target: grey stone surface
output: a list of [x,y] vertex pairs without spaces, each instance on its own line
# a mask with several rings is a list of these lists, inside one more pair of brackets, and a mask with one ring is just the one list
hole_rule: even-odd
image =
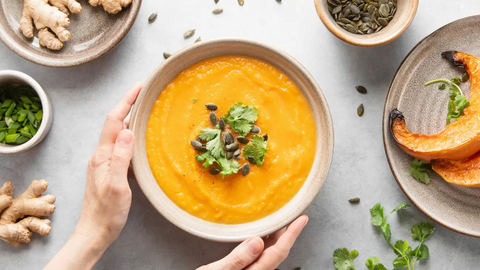
[[[364,262],[369,256],[378,256],[390,269],[394,255],[377,231],[369,223],[369,208],[380,201],[390,209],[407,199],[394,180],[387,163],[383,147],[381,130],[383,103],[391,78],[404,57],[421,39],[446,23],[480,12],[479,0],[422,0],[416,17],[409,29],[393,43],[377,48],[360,48],[345,44],[329,33],[317,16],[312,0],[285,0],[280,4],[273,0],[247,1],[242,8],[234,1],[221,0],[216,6],[213,1],[161,1],[145,0],[138,19],[126,39],[112,52],[100,59],[80,67],[59,69],[40,66],[21,59],[0,43],[0,70],[11,69],[22,71],[32,76],[45,88],[54,105],[55,116],[53,128],[44,142],[26,153],[0,157],[0,181],[13,181],[17,195],[32,179],[45,178],[50,182],[49,193],[57,196],[57,209],[52,219],[53,232],[47,237],[34,236],[31,244],[16,249],[0,242],[0,269],[40,269],[61,247],[73,231],[80,214],[85,183],[87,162],[95,147],[106,114],[119,100],[124,92],[136,81],[143,81],[163,60],[162,52],[174,52],[192,43],[199,35],[204,40],[223,37],[240,37],[256,40],[281,48],[296,58],[311,72],[322,88],[330,105],[335,125],[335,156],[327,182],[315,202],[306,212],[310,217],[310,222],[286,260],[279,268],[288,270],[300,265],[304,269],[332,269],[332,250],[341,247],[360,250],[356,269],[365,269]],[[97,265],[95,269],[191,269],[220,258],[228,253],[235,245],[209,242],[190,235],[173,226],[154,210],[139,189],[134,179],[130,179],[133,192],[133,203],[128,222],[120,238],[110,247]],[[459,234],[435,224],[437,230],[428,242],[431,258],[419,264],[418,269],[478,269],[480,240]],[[429,218],[414,208],[391,217],[393,239],[410,240],[410,228],[412,224]],[[183,31],[196,27],[196,35],[188,40],[182,38]],[[369,92],[366,96],[358,94],[353,87],[358,84],[366,86]],[[360,103],[366,104],[363,118],[357,118],[356,109]],[[350,205],[347,200],[355,195],[362,198],[361,205]],[[146,22],[151,12],[158,12],[158,20],[151,25]],[[212,15],[211,11],[217,7],[225,8],[222,15]]]

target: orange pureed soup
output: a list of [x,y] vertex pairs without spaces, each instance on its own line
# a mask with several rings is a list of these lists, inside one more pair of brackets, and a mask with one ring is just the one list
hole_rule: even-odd
[[[182,209],[199,218],[216,223],[233,224],[246,223],[260,219],[276,211],[290,201],[301,188],[310,172],[314,158],[316,146],[316,134],[314,118],[306,99],[291,79],[272,65],[256,59],[242,56],[222,56],[201,61],[187,68],[176,76],[159,95],[155,102],[148,120],[146,135],[146,148],[149,165],[158,184],[167,196]],[[254,105],[258,110],[258,119],[255,124],[261,128],[263,134],[268,133],[268,150],[262,167],[251,165],[250,173],[246,176],[239,173],[227,176],[223,180],[221,175],[212,175],[196,159],[197,152],[188,142],[195,139],[203,128],[213,128],[209,121],[209,113],[204,104],[213,103],[220,107],[215,113],[221,118],[235,102],[242,102],[246,105]],[[247,162],[243,156],[239,161],[240,166]]]

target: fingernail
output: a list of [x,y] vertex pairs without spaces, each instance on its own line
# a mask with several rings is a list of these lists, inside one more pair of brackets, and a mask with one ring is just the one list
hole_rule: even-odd
[[248,246],[248,247],[252,253],[253,254],[258,254],[262,252],[263,248],[263,242],[260,238],[256,237],[251,239],[247,242]]
[[131,142],[133,137],[131,132],[127,130],[124,130],[120,132],[118,137],[117,140],[118,143],[123,145],[127,145]]

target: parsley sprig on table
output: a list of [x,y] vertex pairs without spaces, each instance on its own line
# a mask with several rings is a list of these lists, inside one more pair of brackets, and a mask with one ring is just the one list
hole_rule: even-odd
[[223,116],[224,121],[231,126],[234,131],[239,133],[241,136],[245,136],[253,129],[254,123],[258,118],[258,109],[251,105],[244,106],[242,102],[237,102],[230,108],[228,113]]
[[428,174],[428,172],[432,172],[431,163],[427,162],[421,160],[415,159],[410,163],[410,169],[406,171],[411,173],[410,174],[417,180],[427,185],[429,184],[431,180]]
[[450,85],[449,92],[449,97],[447,118],[446,122],[448,126],[450,124],[459,118],[464,115],[464,110],[471,105],[463,94],[459,85],[462,81],[459,77],[455,77],[450,80],[444,79],[439,79],[430,81],[425,84],[425,86],[435,83],[441,82],[444,83],[439,86],[439,90],[445,90],[445,83]]
[[[413,250],[408,241],[398,240],[393,245],[391,241],[392,236],[390,226],[387,222],[388,216],[395,212],[409,207],[408,203],[403,203],[398,206],[388,214],[384,216],[384,207],[378,202],[370,211],[371,217],[371,223],[376,227],[380,227],[384,238],[393,250],[397,256],[393,261],[393,265],[396,267],[406,268],[409,270],[414,270],[415,263],[429,257],[429,250],[427,246],[423,244],[428,237],[435,231],[435,227],[429,222],[423,222],[413,225],[411,232],[412,239],[419,241],[419,245]],[[335,250],[333,259],[335,268],[339,270],[356,270],[353,262],[359,253],[357,250],[349,251],[345,248]],[[370,270],[387,270],[378,257],[369,257],[365,263],[365,266]]]

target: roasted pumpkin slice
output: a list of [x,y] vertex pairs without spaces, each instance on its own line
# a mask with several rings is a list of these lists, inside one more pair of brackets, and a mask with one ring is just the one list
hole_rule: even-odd
[[480,151],[480,58],[468,54],[452,51],[442,53],[442,56],[451,61],[455,66],[465,68],[469,75],[471,84],[470,99],[470,106],[464,110],[464,116],[460,117],[457,121],[447,126],[440,133],[427,135],[410,132],[407,128],[403,114],[397,109],[392,110],[390,114],[390,124],[391,132],[397,143],[402,149],[410,155],[416,158],[427,162],[438,159],[461,160],[469,157]]
[[472,187],[480,186],[480,152],[466,159],[457,161],[453,160],[438,160],[432,163],[432,169],[443,178],[448,182],[457,185]]

